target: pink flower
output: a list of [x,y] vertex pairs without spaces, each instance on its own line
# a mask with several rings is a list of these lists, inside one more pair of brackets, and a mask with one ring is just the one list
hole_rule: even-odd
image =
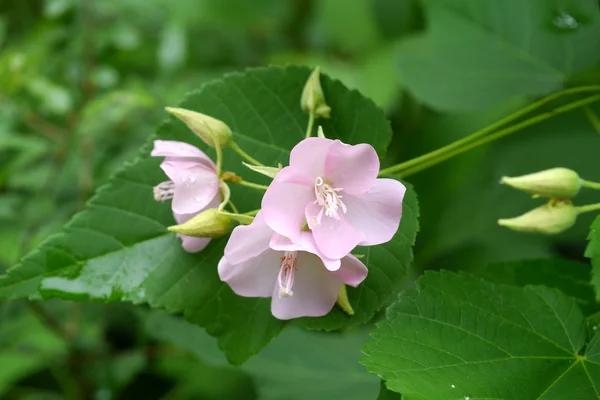
[[341,259],[357,245],[366,246],[384,243],[390,240],[398,229],[402,213],[402,201],[406,189],[400,182],[392,179],[377,179],[380,164],[375,150],[369,144],[347,145],[337,140],[321,138],[308,138],[296,145],[290,154],[290,165],[280,171],[271,184],[263,197],[262,206],[265,222],[276,232],[297,243],[307,224],[311,231],[320,252],[331,259]]
[[[217,176],[215,164],[200,150],[193,146],[183,142],[155,140],[151,156],[164,156],[165,160],[161,163],[161,167],[170,180],[161,183],[154,188],[154,196],[157,201],[172,200],[172,210],[176,221],[180,225],[206,209],[218,207],[221,200],[219,188],[219,177]],[[178,234],[182,241],[183,248],[189,252],[198,252],[205,248],[210,242],[210,238],[202,238],[190,237]]]
[[266,224],[261,211],[257,215],[252,224],[245,226],[240,225],[234,229],[225,249],[225,256],[219,261],[218,270],[220,278],[228,284],[236,294],[247,297],[272,297],[271,306],[272,313],[276,318],[285,320],[305,316],[323,316],[331,310],[336,302],[342,282],[355,287],[365,279],[367,272],[365,265],[354,256],[348,255],[340,260],[325,258],[316,248],[311,234],[307,232],[299,236],[299,240],[294,243],[271,230]]

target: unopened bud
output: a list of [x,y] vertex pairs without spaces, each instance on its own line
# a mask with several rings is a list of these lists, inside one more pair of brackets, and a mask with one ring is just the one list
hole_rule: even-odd
[[342,284],[340,291],[337,298],[336,302],[340,308],[350,316],[354,315],[354,311],[349,301],[347,293],[346,285]]
[[179,233],[186,236],[212,238],[216,238],[221,237],[227,234],[231,231],[233,224],[233,220],[227,215],[222,213],[216,208],[211,208],[201,213],[184,223],[179,225],[172,226],[168,228],[169,231]]
[[566,199],[574,197],[578,192],[582,185],[582,180],[575,171],[565,168],[554,168],[543,171],[518,177],[503,177],[501,182],[513,187],[527,192],[539,197],[561,198]]
[[577,209],[569,202],[555,202],[551,201],[549,203],[534,209],[516,218],[498,220],[498,224],[509,228],[513,230],[525,232],[533,232],[550,235],[557,234],[562,232],[570,228],[575,224],[578,213]]
[[208,145],[214,148],[215,146],[215,140],[221,148],[225,147],[229,142],[233,133],[227,124],[219,120],[204,114],[185,109],[167,107],[166,110],[186,124],[188,128],[204,141]]
[[320,82],[320,68],[316,67],[309,77],[304,87],[301,98],[301,106],[303,111],[314,114],[318,117],[326,118],[330,117],[331,108],[326,104],[324,94]]

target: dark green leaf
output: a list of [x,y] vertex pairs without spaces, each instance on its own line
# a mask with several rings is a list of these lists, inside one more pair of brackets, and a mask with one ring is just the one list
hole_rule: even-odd
[[518,286],[533,285],[542,285],[552,288],[557,288],[567,295],[576,299],[585,316],[596,312],[600,309],[595,299],[594,290],[590,282],[590,266],[582,263],[569,260],[556,258],[556,259],[525,260],[499,264],[494,264],[469,271],[493,282]]
[[420,100],[436,108],[451,110],[476,109],[520,95],[544,95],[561,88],[572,74],[592,66],[599,60],[600,54],[597,50],[600,45],[600,16],[597,0],[560,0],[550,1],[528,0],[507,0],[500,2],[473,0],[424,0],[429,29],[425,35],[402,42],[398,49],[398,61],[403,83],[407,85]]
[[527,286],[523,288],[491,283],[470,275],[445,272],[427,273],[418,282],[417,289],[404,292],[397,302],[389,308],[386,317],[371,334],[372,339],[365,347],[366,358],[362,361],[369,371],[376,373],[386,380],[388,388],[401,393],[408,399],[422,400],[479,398],[496,399],[590,399],[599,396],[600,382],[597,335],[586,349],[587,333],[585,320],[575,301],[557,290],[539,286]]
[[593,286],[596,293],[596,300],[600,300],[600,236],[597,234],[600,229],[600,216],[595,218],[595,219],[590,228],[590,232],[588,237],[589,243],[585,253],[585,256],[591,259],[592,267],[592,277],[591,281]]

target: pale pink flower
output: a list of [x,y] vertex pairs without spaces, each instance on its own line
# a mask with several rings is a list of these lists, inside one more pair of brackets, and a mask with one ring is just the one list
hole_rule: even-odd
[[293,243],[275,232],[265,224],[261,210],[250,225],[235,227],[225,249],[225,255],[220,261],[218,267],[219,276],[239,295],[247,297],[271,297],[271,311],[276,318],[284,320],[306,316],[322,316],[328,313],[336,303],[337,297],[343,283],[356,287],[364,280],[367,274],[367,267],[354,256],[348,255],[340,260],[326,258],[316,248],[311,234],[307,232],[299,236],[298,241]]
[[[206,209],[218,207],[221,200],[219,188],[219,178],[217,174],[215,164],[201,150],[184,142],[156,140],[151,155],[166,157],[161,164],[161,168],[170,179],[157,185],[154,189],[154,196],[157,201],[173,200],[171,206],[176,221],[180,225]],[[182,241],[183,248],[189,252],[198,252],[205,248],[210,242],[210,238],[200,238],[190,237],[178,234]]]
[[337,140],[321,138],[308,138],[296,145],[290,155],[290,165],[279,172],[263,196],[262,207],[265,221],[273,230],[296,243],[308,226],[321,253],[332,259],[342,258],[358,245],[365,246],[380,244],[389,241],[397,231],[402,214],[402,201],[406,188],[399,181],[391,179],[377,179],[380,164],[375,150],[369,144],[347,145]]

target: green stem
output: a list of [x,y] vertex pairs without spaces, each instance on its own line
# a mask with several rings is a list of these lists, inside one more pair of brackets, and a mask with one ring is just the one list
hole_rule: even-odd
[[216,168],[217,176],[221,177],[222,163],[222,149],[219,142],[213,134],[213,140],[215,148],[217,161],[216,164]]
[[[527,127],[548,119],[552,117],[594,102],[600,100],[600,95],[596,95],[559,107],[547,112],[543,113],[502,130],[498,131],[476,141],[469,143],[451,151],[446,152],[438,156],[437,158],[427,159],[423,162],[411,168],[399,168],[392,171],[397,173],[402,177],[407,177],[437,164],[455,156],[480,146],[496,140]],[[380,174],[389,174],[389,169],[380,171]],[[399,164],[397,167],[403,164]]]
[[315,114],[312,112],[310,112],[309,115],[309,119],[308,123],[305,137],[307,138],[311,137],[314,124],[315,120]]
[[597,204],[592,204],[583,206],[575,207],[576,210],[578,214],[580,214],[593,211],[600,210],[600,203],[595,203]]
[[242,215],[252,216],[256,216],[257,214],[260,210],[261,209],[256,209],[258,210],[254,210],[247,212],[243,213]]
[[268,186],[254,183],[242,180],[243,181],[238,181],[233,183],[252,188],[259,190],[266,191],[268,188]]
[[220,204],[218,208],[219,211],[222,211],[225,207],[230,201],[231,192],[229,187],[225,182],[221,181],[220,184],[220,189],[223,196],[223,200]]
[[247,160],[250,163],[257,166],[263,166],[265,165],[261,163],[242,150],[236,142],[232,140],[230,140],[228,144],[231,148],[243,158]]
[[581,184],[584,188],[585,187],[593,189],[597,189],[600,190],[600,183],[598,183],[590,181],[582,180]]
[[436,158],[448,152],[456,150],[472,142],[484,137],[500,127],[509,123],[535,110],[549,102],[566,95],[585,92],[596,92],[600,91],[600,85],[586,86],[567,89],[548,96],[506,117],[501,119],[482,129],[466,137],[456,141],[436,150],[426,154],[387,168],[380,171],[380,175],[392,174],[407,169]]
[[248,225],[252,223],[254,219],[254,217],[246,214],[230,213],[225,211],[220,211],[220,214],[228,216],[232,219],[233,219],[245,225]]

